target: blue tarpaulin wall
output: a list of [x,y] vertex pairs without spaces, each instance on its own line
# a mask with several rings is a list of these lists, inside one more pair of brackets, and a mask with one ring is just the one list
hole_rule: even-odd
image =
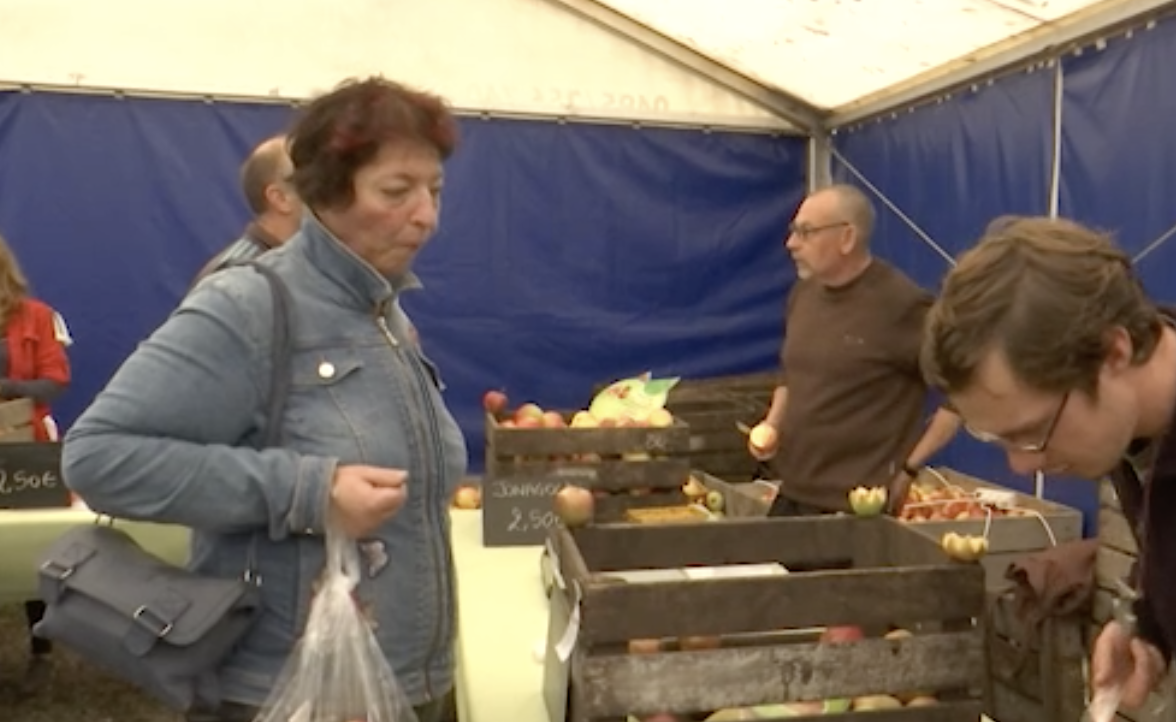
[[[783,230],[804,193],[806,144],[802,139],[756,134],[511,120],[462,119],[463,146],[449,163],[441,231],[416,264],[427,289],[404,301],[447,381],[449,401],[470,441],[472,469],[482,467],[481,395],[489,388],[504,388],[518,404],[528,399],[553,408],[577,408],[588,402],[594,384],[650,370],[656,375],[706,376],[772,369],[782,335],[781,308],[793,276],[780,242]],[[74,385],[55,410],[60,422],[71,423],[138,342],[166,318],[203,262],[239,232],[248,217],[235,179],[238,165],[252,144],[288,126],[292,110],[281,106],[37,93],[0,93],[0,226],[40,296],[64,313],[74,336]]]
[[[1113,38],[1060,61],[1061,96],[1057,96],[1058,64],[1039,66],[896,115],[840,131],[834,141],[841,158],[833,163],[836,178],[875,189],[880,212],[876,251],[934,291],[950,263],[932,244],[954,256],[974,243],[990,220],[1001,214],[1049,214],[1057,137],[1058,212],[1114,233],[1123,246],[1138,257],[1137,267],[1150,292],[1160,301],[1176,301],[1176,276],[1170,270],[1176,259],[1176,241],[1167,244],[1165,236],[1176,224],[1176,138],[1169,129],[1176,112],[1176,86],[1164,78],[1166,70],[1176,66],[1176,21],[1170,19]],[[972,474],[1031,491],[1033,478],[1012,475],[1002,454],[961,434],[936,461]],[[1049,478],[1045,495],[1083,510],[1089,532],[1097,516],[1097,496],[1092,484],[1072,479]],[[1058,100],[1060,104],[1060,137],[1054,133]]]

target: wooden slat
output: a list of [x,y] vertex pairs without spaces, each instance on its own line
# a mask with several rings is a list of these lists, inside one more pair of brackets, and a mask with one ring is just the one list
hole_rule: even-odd
[[609,461],[591,462],[523,461],[518,462],[495,460],[488,467],[488,479],[485,483],[488,487],[493,485],[496,479],[522,479],[528,477],[558,479],[590,488],[608,490],[620,490],[633,488],[670,489],[680,488],[687,481],[690,465],[686,459],[652,459],[645,461]]
[[1138,554],[1138,548],[1133,534],[1128,522],[1122,513],[1109,508],[1100,508],[1098,518],[1098,538],[1100,543],[1115,550],[1134,556]]
[[1018,689],[1007,684],[998,682],[994,684],[992,698],[984,711],[987,716],[995,722],[1078,722],[1077,718],[1070,720],[1049,720],[1046,715],[1041,701],[1027,696]]
[[1115,595],[1105,589],[1096,589],[1093,594],[1092,611],[1092,620],[1100,626],[1111,620],[1113,613],[1113,607]]
[[511,456],[541,456],[594,453],[601,454],[621,454],[635,452],[673,453],[689,450],[690,432],[688,425],[678,419],[671,427],[545,428],[502,428],[489,416],[486,421],[487,454],[494,457]]
[[607,528],[585,527],[573,530],[576,544],[592,571],[604,573],[620,570],[670,568],[748,563],[778,562],[787,567],[804,563],[833,565],[852,558],[852,529],[856,519],[833,517],[813,517],[790,519],[729,519],[722,524],[675,526],[614,525]]
[[[840,722],[976,722],[982,713],[982,704],[977,701],[960,701],[956,702],[945,702],[929,707],[909,707],[901,709],[840,713],[833,718]],[[775,722],[829,722],[830,715],[814,715],[790,716],[784,718],[775,718]],[[757,722],[773,722],[773,718],[757,718]],[[1042,722],[1039,718],[1031,722]]]
[[[601,588],[590,587],[584,601],[580,635],[584,644],[591,645],[640,638],[725,635],[784,629],[840,625],[876,626],[903,625],[923,621],[983,615],[983,575],[978,569],[953,565],[934,567],[907,567],[817,572],[773,576],[607,585]],[[724,610],[720,613],[688,614],[676,610]],[[935,591],[912,595],[912,589]]]
[[848,644],[802,644],[760,648],[725,649],[643,655],[584,655],[577,666],[577,704],[587,719],[636,713],[687,712],[783,702],[918,691],[929,692],[965,688],[984,675],[984,649],[979,637],[972,632],[921,635],[901,640],[870,639]]
[[1096,585],[1109,590],[1116,590],[1116,581],[1126,579],[1130,572],[1135,561],[1134,557],[1104,546],[1098,549],[1096,559]]
[[33,425],[24,426],[10,429],[0,430],[0,444],[11,443],[25,443],[35,441],[35,431]]

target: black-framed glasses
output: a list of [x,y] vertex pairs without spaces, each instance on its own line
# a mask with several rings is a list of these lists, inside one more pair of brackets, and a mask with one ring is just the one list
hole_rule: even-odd
[[1050,420],[1041,440],[1035,443],[1016,443],[997,435],[974,429],[964,422],[963,426],[968,433],[979,441],[998,445],[1008,450],[1022,453],[1037,454],[1044,453],[1054,433],[1070,397],[1070,392],[1065,392],[1058,406]]
[[849,226],[850,222],[842,221],[819,226],[813,226],[799,225],[795,223],[791,223],[788,228],[790,234],[799,238],[805,240],[812,235],[830,229]]

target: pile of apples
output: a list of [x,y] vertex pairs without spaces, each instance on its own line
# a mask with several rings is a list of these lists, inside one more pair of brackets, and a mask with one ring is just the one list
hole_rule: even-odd
[[708,489],[697,477],[691,474],[682,488],[682,493],[686,496],[689,503],[703,506],[716,516],[721,516],[725,507],[725,499],[720,491]]
[[485,393],[483,399],[484,410],[497,421],[499,426],[505,428],[600,428],[623,427],[647,427],[662,428],[672,426],[674,422],[673,414],[665,408],[654,409],[646,419],[625,418],[621,419],[606,418],[598,419],[587,410],[575,411],[569,420],[558,411],[545,410],[536,403],[527,402],[512,410],[509,407],[509,399],[503,391],[491,390]]
[[983,503],[972,494],[960,487],[938,486],[926,484],[912,484],[899,514],[901,520],[911,522],[964,520],[984,520],[990,512],[993,517],[1015,516],[1024,514],[1022,510],[1016,508],[1007,509]]

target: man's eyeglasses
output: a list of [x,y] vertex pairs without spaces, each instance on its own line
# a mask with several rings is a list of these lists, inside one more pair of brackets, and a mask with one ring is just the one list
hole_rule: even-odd
[[788,229],[791,235],[795,236],[803,240],[807,240],[807,238],[819,232],[835,228],[849,226],[849,222],[837,222],[820,226],[816,226],[798,225],[794,223],[790,224]]
[[1058,406],[1050,420],[1040,441],[1033,443],[1022,443],[1014,442],[1000,436],[971,428],[965,421],[963,425],[966,431],[980,442],[996,444],[1008,450],[1022,453],[1035,454],[1044,453],[1053,435],[1070,397],[1069,391],[1062,398]]

